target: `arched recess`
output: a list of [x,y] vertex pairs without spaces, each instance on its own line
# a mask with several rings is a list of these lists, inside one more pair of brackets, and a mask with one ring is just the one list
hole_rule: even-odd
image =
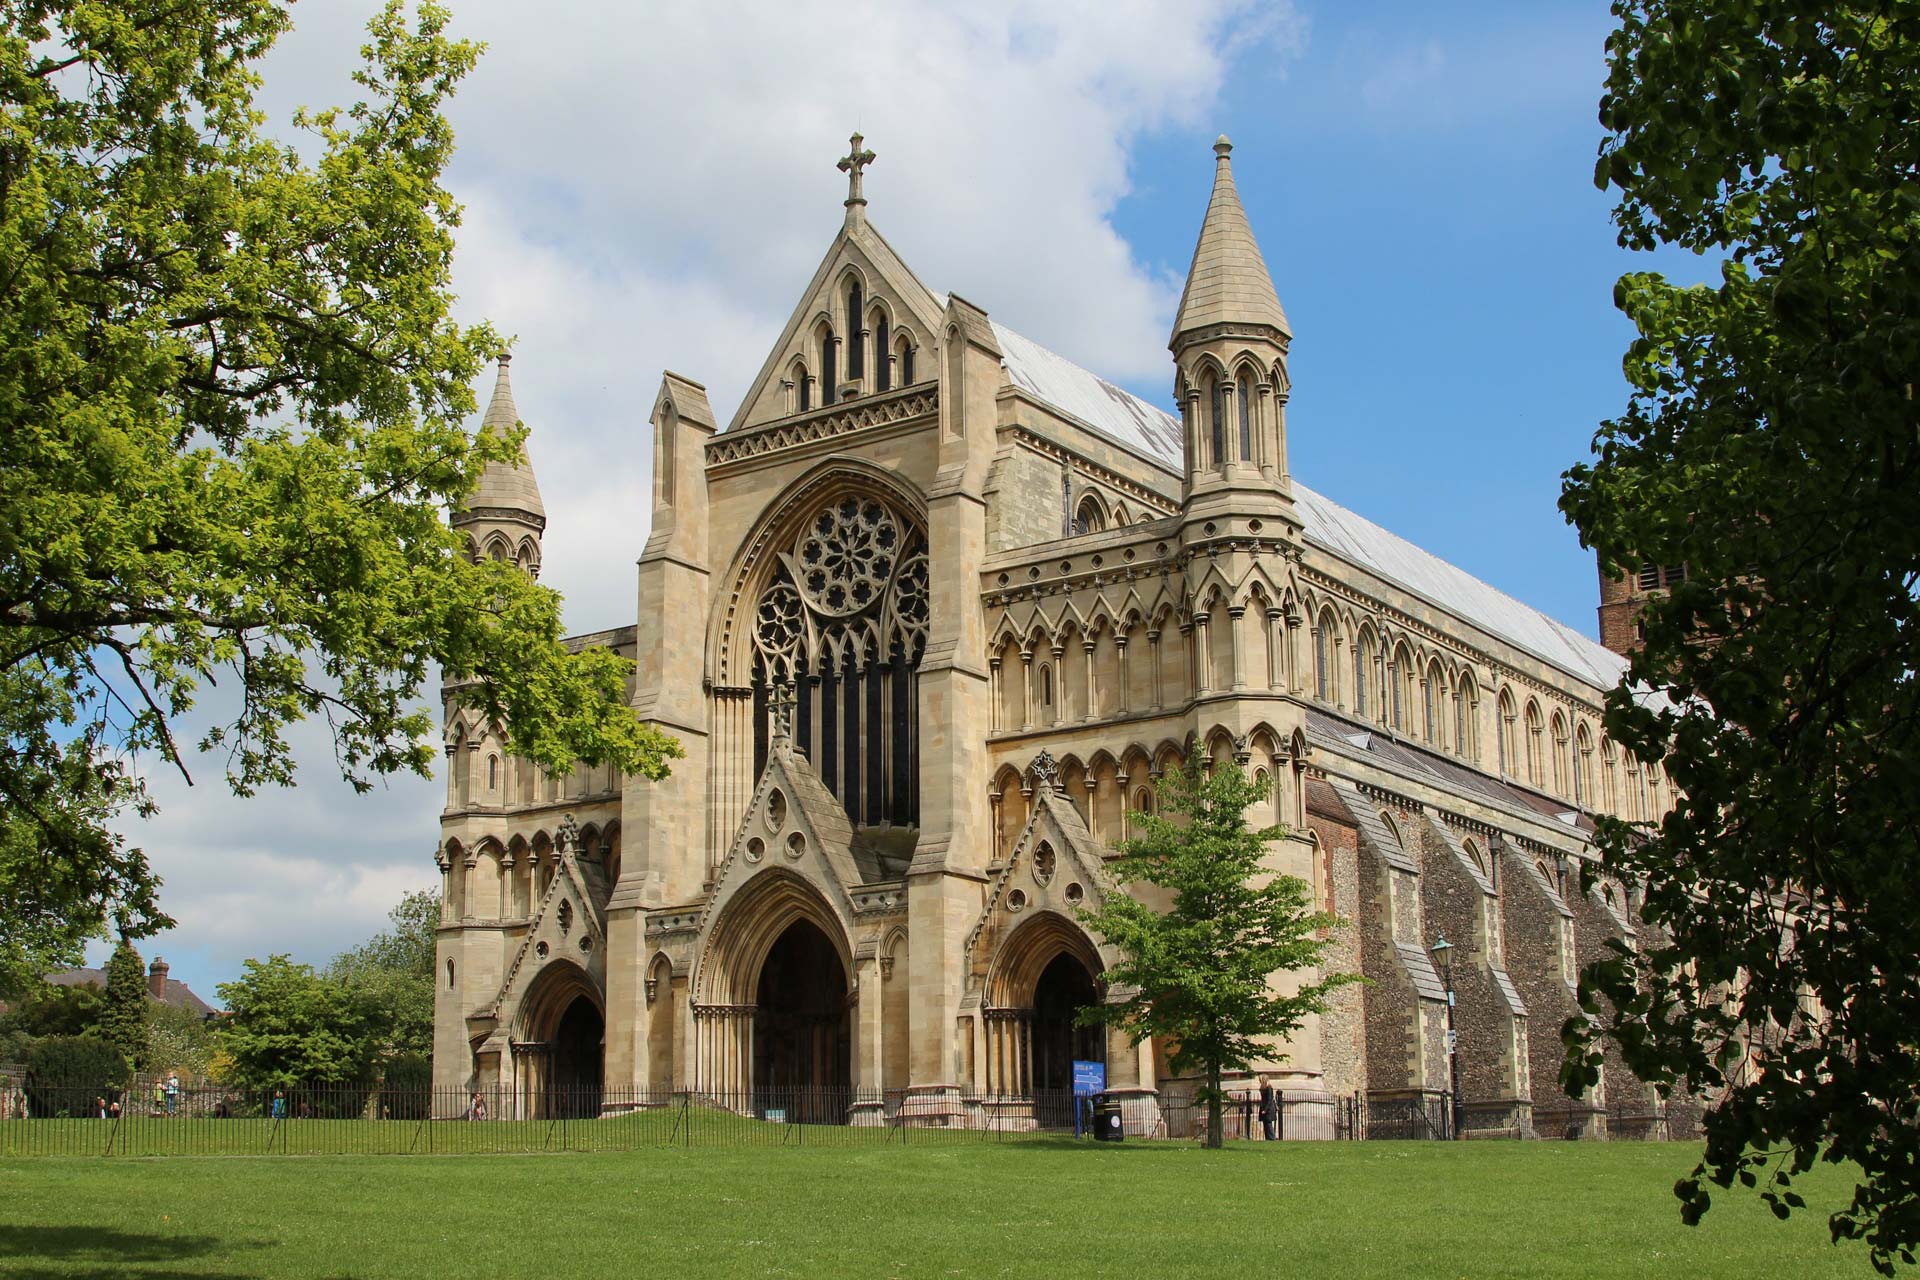
[[917,673],[925,644],[930,595],[924,500],[913,486],[865,459],[833,454],[785,489],[766,509],[725,574],[709,620],[707,677],[714,702],[712,759],[721,762],[708,775],[714,822],[708,858],[716,863],[733,836],[767,757],[775,688],[790,685],[794,696],[792,739],[857,825],[917,826],[919,777]]
[[656,953],[648,969],[645,984],[648,1002],[648,1086],[654,1103],[663,1103],[675,1085],[677,1003],[671,962],[664,953]]
[[882,1010],[882,1087],[889,1090],[904,1089],[909,1084],[910,1014],[909,1006],[910,984],[908,934],[904,928],[895,927],[882,942],[879,950]]
[[696,978],[694,1072],[697,1087],[736,1107],[788,1106],[790,1115],[825,1121],[844,1119],[851,1068],[850,976],[854,970],[847,923],[811,884],[786,868],[769,867],[756,875],[720,910],[705,938]]
[[1032,1099],[1036,1120],[1045,1126],[1071,1122],[1072,1061],[1106,1061],[1106,1033],[1101,1027],[1076,1027],[1074,1010],[1105,998],[1101,978],[1105,965],[1093,941],[1079,925],[1058,912],[1039,909],[1006,937],[989,967],[985,987],[987,1091],[991,1097]]
[[558,955],[543,966],[518,1004],[511,1041],[518,1114],[534,1119],[597,1116],[600,1110],[605,1017],[603,996],[587,970],[570,958]]

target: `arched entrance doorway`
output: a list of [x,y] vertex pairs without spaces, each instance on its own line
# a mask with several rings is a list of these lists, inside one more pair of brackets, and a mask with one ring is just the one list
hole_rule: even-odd
[[851,1023],[845,966],[833,942],[813,922],[801,918],[788,925],[765,956],[756,988],[752,1029],[754,1110],[763,1114],[769,1108],[784,1110],[791,1121],[840,1122],[851,1103]]
[[1033,1082],[1036,1093],[1072,1092],[1072,1064],[1074,1060],[1104,1061],[1105,1032],[1103,1026],[1076,1026],[1077,1012],[1099,1001],[1093,977],[1079,959],[1062,951],[1044,968],[1034,991],[1031,1031]]
[[575,998],[565,1009],[554,1032],[544,1113],[549,1118],[597,1117],[601,1106],[604,1024],[600,1009],[583,994]]
[[515,1113],[523,1117],[546,1119],[598,1116],[601,1106],[605,1023],[599,996],[587,974],[576,965],[554,962],[542,973],[523,1003],[519,1022],[522,1036],[512,1044],[517,1092]]
[[1077,1027],[1077,1012],[1102,1000],[1099,983],[1100,959],[1087,936],[1064,917],[1045,912],[1019,926],[1004,945],[989,977],[986,1016],[989,1096],[1017,1105],[1015,1114],[1024,1114],[1030,1105],[1033,1122],[1043,1127],[1072,1128],[1074,1116],[1072,1063],[1077,1060],[1105,1063],[1106,1030],[1101,1026]]

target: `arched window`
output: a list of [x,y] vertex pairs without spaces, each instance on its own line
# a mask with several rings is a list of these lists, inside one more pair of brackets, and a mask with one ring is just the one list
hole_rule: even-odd
[[1042,665],[1041,672],[1042,705],[1049,707],[1053,706],[1053,685],[1052,672],[1050,666]]
[[849,331],[849,343],[847,375],[850,381],[864,377],[864,332],[862,324],[862,290],[857,281],[849,286],[847,304],[847,320]]
[[498,788],[499,757],[489,754],[488,761],[488,788],[490,792]]
[[914,349],[909,335],[903,334],[897,342],[901,386],[912,385],[915,380]]
[[1436,714],[1435,700],[1437,691],[1437,672],[1430,670],[1428,676],[1422,687],[1423,733],[1426,740],[1431,743],[1436,741],[1439,724]]
[[820,339],[821,393],[820,403],[823,407],[835,404],[835,340],[831,330],[824,330]]
[[1454,748],[1459,754],[1471,758],[1477,753],[1475,706],[1476,696],[1471,676],[1463,671],[1454,698]]
[[1135,791],[1133,808],[1138,813],[1144,815],[1151,815],[1154,811],[1152,793],[1148,788],[1142,787]]
[[877,388],[880,392],[890,390],[892,385],[892,363],[889,357],[891,350],[889,323],[884,313],[876,313],[873,325],[875,337]]
[[1498,768],[1501,775],[1511,777],[1514,773],[1512,738],[1514,728],[1515,712],[1510,694],[1503,689],[1498,696],[1496,712],[1496,725]]
[[1319,624],[1315,631],[1315,671],[1317,696],[1324,702],[1333,703],[1337,696],[1337,682],[1333,666],[1334,655],[1338,650],[1338,635],[1332,612],[1328,610],[1321,614]]
[[1542,739],[1543,726],[1538,705],[1530,701],[1527,706],[1525,716],[1524,748],[1526,755],[1527,783],[1540,788],[1544,783],[1544,772],[1542,764]]
[[1565,722],[1557,710],[1551,719],[1553,760],[1552,779],[1555,794],[1567,795],[1569,791],[1567,772],[1569,752],[1569,741]]
[[1363,716],[1371,714],[1377,717],[1381,712],[1376,692],[1378,685],[1377,677],[1380,667],[1380,658],[1377,641],[1371,628],[1362,627],[1356,651],[1353,694],[1356,713]]
[[798,398],[798,411],[805,412],[812,408],[812,379],[808,376],[805,364],[798,364],[796,368],[796,378]]
[[1249,463],[1253,461],[1252,428],[1251,421],[1252,382],[1247,373],[1243,371],[1238,378],[1236,390],[1238,413],[1240,459]]
[[455,964],[452,959],[448,959],[446,963],[447,984],[449,990],[453,990],[455,985]]
[[1094,494],[1088,494],[1082,498],[1076,512],[1073,533],[1080,534],[1104,531],[1106,526],[1105,517],[1099,500]]
[[1590,788],[1592,741],[1585,724],[1578,726],[1575,737],[1575,752],[1572,764],[1573,800],[1576,808],[1587,807],[1590,802],[1588,793]]
[[1216,377],[1209,375],[1210,395],[1210,436],[1212,449],[1210,464],[1216,467],[1225,461],[1226,436],[1224,384]]
[[1390,722],[1395,730],[1404,730],[1406,726],[1403,687],[1406,677],[1406,656],[1404,650],[1397,650],[1388,673]]

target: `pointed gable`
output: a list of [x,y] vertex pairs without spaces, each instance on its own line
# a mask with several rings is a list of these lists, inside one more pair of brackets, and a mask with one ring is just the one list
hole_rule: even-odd
[[[816,335],[822,318],[843,342],[847,336],[843,282],[852,274],[862,282],[864,311],[879,303],[886,311],[896,334],[904,328],[916,346],[930,346],[940,322],[943,305],[865,217],[848,218],[836,235],[726,430],[737,431],[792,414],[783,383],[796,363],[803,364],[812,378],[820,375]],[[934,370],[929,353],[917,369],[914,381],[924,381]],[[871,349],[867,354],[868,365],[885,354]],[[817,396],[810,407],[822,407]]]
[[1290,328],[1235,187],[1230,162],[1231,144],[1223,134],[1215,144],[1216,172],[1213,190],[1187,278],[1170,341],[1175,347],[1181,334],[1215,326],[1269,328],[1290,337]]
[[556,871],[530,921],[527,931],[509,966],[493,1005],[482,1014],[499,1020],[502,1026],[546,963],[563,957],[583,965],[596,982],[603,981],[606,934],[601,904],[606,900],[604,886],[596,893],[596,879],[602,887],[605,881],[596,874],[591,877],[576,859],[571,842],[564,839],[555,847]]

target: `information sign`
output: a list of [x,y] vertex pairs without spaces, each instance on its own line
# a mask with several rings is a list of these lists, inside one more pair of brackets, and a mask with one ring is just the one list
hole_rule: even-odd
[[1074,1093],[1076,1097],[1088,1097],[1103,1093],[1106,1086],[1105,1064],[1101,1062],[1075,1060],[1072,1065]]

